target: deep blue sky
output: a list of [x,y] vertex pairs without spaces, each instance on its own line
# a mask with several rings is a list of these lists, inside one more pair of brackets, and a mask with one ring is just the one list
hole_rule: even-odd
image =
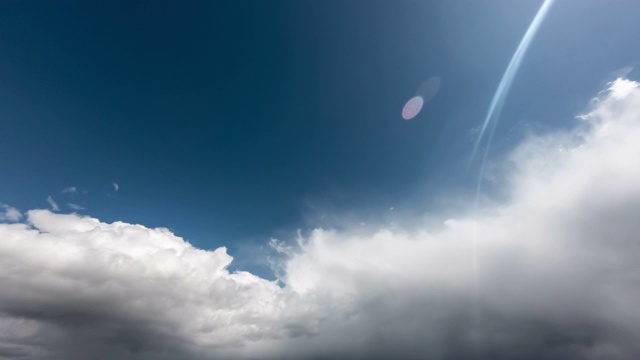
[[[122,221],[168,227],[201,248],[228,246],[232,255],[242,255],[246,244],[264,244],[270,237],[322,223],[322,214],[356,213],[360,217],[382,217],[390,209],[419,213],[442,204],[442,194],[473,189],[474,176],[464,173],[476,129],[484,119],[490,100],[509,60],[540,5],[541,1],[295,1],[138,2],[122,1],[4,1],[0,3],[0,201],[24,210],[47,207],[46,198],[50,194],[66,213],[68,201],[86,207],[84,213],[106,221]],[[557,1],[529,50],[505,105],[493,154],[500,156],[521,138],[525,124],[541,129],[574,125],[573,116],[584,110],[587,102],[619,68],[636,65],[640,55],[640,1],[568,1]],[[405,122],[399,114],[403,105],[429,76],[441,76],[442,89],[414,120]],[[61,194],[68,185],[82,190],[77,194]],[[113,192],[112,181],[121,188]]]

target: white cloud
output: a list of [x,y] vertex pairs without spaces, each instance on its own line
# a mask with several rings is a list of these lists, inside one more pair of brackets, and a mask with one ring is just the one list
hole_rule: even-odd
[[198,250],[169,231],[119,222],[108,224],[92,218],[34,210],[27,212],[28,224],[0,224],[0,289],[0,312],[0,352],[29,358],[162,359],[266,358],[365,359],[413,358],[542,359],[633,359],[640,350],[635,334],[640,333],[640,221],[640,92],[635,82],[623,97],[615,81],[576,130],[529,137],[512,155],[503,186],[510,188],[510,199],[477,215],[448,219],[442,228],[380,228],[372,234],[361,232],[359,224],[345,230],[315,229],[294,248],[274,240],[271,247],[289,256],[283,265],[283,287],[245,272],[228,272],[231,258],[223,247],[212,251]]
[[[310,234],[301,251],[288,262],[284,281],[298,293],[330,298],[332,304],[343,304],[334,314],[349,314],[344,320],[335,315],[319,329],[313,349],[330,348],[332,355],[349,354],[355,343],[362,348],[361,357],[440,358],[634,358],[640,349],[633,335],[640,333],[640,240],[640,140],[640,91],[637,83],[619,80],[611,84],[608,94],[594,102],[595,108],[584,117],[585,123],[577,130],[528,138],[512,155],[505,185],[511,187],[510,200],[476,217],[463,217],[446,221],[444,230],[421,229],[411,232],[383,229],[371,236],[317,229]],[[477,251],[477,266],[474,257],[474,247]]]
[[609,89],[611,97],[616,100],[622,99],[628,96],[630,92],[637,88],[637,83],[633,81],[626,79],[619,78],[611,83]]
[[22,214],[16,208],[0,203],[0,222],[16,222],[20,220],[22,216]]
[[[313,305],[303,304],[296,294],[246,272],[229,273],[226,269],[232,259],[223,247],[213,251],[198,250],[166,229],[154,229],[119,222],[107,224],[91,218],[76,215],[56,214],[46,210],[30,210],[27,215],[29,224],[1,225],[0,230],[0,258],[7,260],[1,262],[0,284],[4,290],[0,295],[0,311],[16,318],[27,318],[35,322],[38,331],[23,342],[30,343],[41,338],[55,338],[57,344],[53,350],[65,358],[76,358],[77,341],[87,344],[95,341],[100,344],[121,333],[131,337],[126,339],[149,351],[145,356],[160,356],[164,349],[162,343],[177,347],[172,350],[196,354],[201,349],[221,354],[238,351],[236,347],[253,343],[312,332],[317,322]],[[105,357],[110,358],[122,351],[126,352],[127,344],[116,344]],[[22,344],[22,340],[14,337],[10,342]],[[57,314],[53,319],[47,314]]]
[[50,194],[46,199],[47,203],[49,204],[52,210],[57,212],[58,211],[60,210],[58,205],[54,200]]
[[112,184],[115,192],[117,192],[119,189],[120,188],[118,184],[114,182]]
[[76,193],[78,192],[77,188],[73,186],[71,186],[62,190],[62,193],[72,193],[70,194]]

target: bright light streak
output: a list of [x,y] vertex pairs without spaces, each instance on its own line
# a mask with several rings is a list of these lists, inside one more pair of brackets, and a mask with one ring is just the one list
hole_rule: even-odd
[[[498,120],[507,95],[527,50],[541,24],[548,12],[554,0],[545,0],[526,32],[523,38],[517,48],[500,82],[491,102],[488,112],[477,139],[472,152],[468,167],[470,167],[477,154],[478,148],[482,140],[489,125],[491,125],[479,172],[479,176],[476,190],[475,205],[475,211],[477,217],[483,175],[488,154]],[[478,250],[477,227],[474,229],[473,250],[473,262],[475,290],[474,305],[474,317],[476,324],[480,322],[481,315],[479,311],[479,267]]]
[[491,102],[488,112],[473,149],[470,160],[470,165],[476,156],[478,148],[490,123],[491,129],[482,162],[480,173],[481,177],[483,171],[487,156],[491,143],[494,131],[507,95],[520,66],[526,52],[541,24],[548,12],[552,4],[556,0],[545,0],[529,27],[516,50],[500,82]]

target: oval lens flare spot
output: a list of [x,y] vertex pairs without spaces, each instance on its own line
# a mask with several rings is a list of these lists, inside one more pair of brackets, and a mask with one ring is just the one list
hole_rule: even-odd
[[412,98],[407,102],[403,108],[402,113],[402,117],[406,120],[412,119],[419,114],[423,106],[424,101],[421,96],[417,96]]

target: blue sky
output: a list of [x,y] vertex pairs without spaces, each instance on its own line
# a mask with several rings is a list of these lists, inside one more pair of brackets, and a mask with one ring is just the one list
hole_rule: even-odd
[[[638,286],[632,271],[640,259],[635,215],[640,211],[637,116],[640,111],[638,83],[640,1],[556,0],[528,49],[501,112],[479,196],[480,209],[474,207],[480,168],[478,157],[469,165],[470,156],[498,84],[542,1],[360,1],[351,0],[239,1],[0,1],[0,261],[0,287],[11,290],[0,294],[0,356],[87,358],[201,358],[387,358],[493,358],[509,353],[499,343],[533,358],[603,358],[640,351],[635,344],[615,335],[640,331],[640,322],[616,309],[637,310]],[[441,78],[440,90],[411,121],[401,118],[402,107],[431,76]]]
[[[44,208],[50,194],[66,213],[69,202],[83,206],[86,213],[108,221],[118,220],[167,227],[203,249],[226,245],[232,253],[263,244],[271,237],[324,224],[323,213],[354,213],[362,219],[390,217],[389,208],[419,213],[441,206],[443,193],[472,191],[478,176],[465,168],[475,137],[504,69],[541,2],[389,1],[322,1],[258,2],[254,1],[173,3],[85,2],[10,2],[2,2],[0,14],[0,111],[3,125],[0,134],[0,200],[20,209]],[[636,1],[615,1],[615,6],[599,1],[563,1],[556,3],[531,46],[508,97],[491,155],[498,155],[514,146],[529,126],[545,129],[572,126],[572,118],[618,69],[636,64],[640,50],[633,45],[639,7]],[[414,121],[403,121],[399,111],[423,81],[434,75],[442,79],[441,90]],[[73,195],[60,192],[72,185],[81,191]],[[121,186],[115,193],[112,182]]]
[[[82,205],[85,213],[109,221],[120,220],[170,228],[201,248],[229,247],[232,254],[264,244],[271,236],[289,236],[294,230],[323,225],[323,213],[355,213],[363,219],[389,217],[389,208],[419,213],[440,207],[442,193],[472,191],[478,175],[464,171],[474,139],[505,67],[541,2],[373,1],[365,5],[357,1],[224,2],[194,2],[186,6],[173,2],[131,3],[119,2],[5,2],[0,5],[1,133],[0,200],[24,210],[45,207],[48,194],[68,212],[67,202]],[[617,70],[634,64],[640,52],[630,35],[638,28],[638,3],[618,0],[615,7],[599,1],[563,1],[555,5],[530,48],[506,102],[492,155],[500,154],[520,139],[526,126],[551,127],[571,126],[571,119]],[[442,79],[441,90],[414,121],[403,121],[399,111],[423,81],[434,75]],[[83,193],[60,194],[71,185]],[[550,114],[567,122],[550,121]],[[114,193],[113,181],[121,187]]]

